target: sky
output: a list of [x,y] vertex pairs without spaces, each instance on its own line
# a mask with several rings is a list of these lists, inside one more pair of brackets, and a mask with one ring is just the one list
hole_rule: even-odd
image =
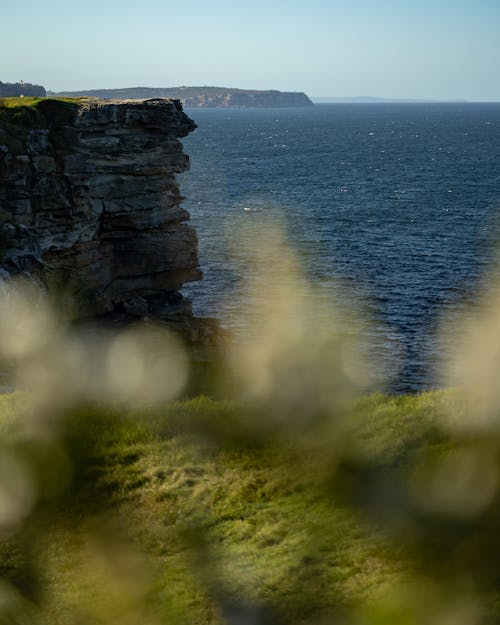
[[88,0],[81,2],[63,0],[0,0],[0,80],[4,82],[34,82],[54,91],[139,86],[211,85],[255,89],[274,89],[305,92],[312,97],[344,97],[364,95],[389,98],[454,99],[500,101],[500,0],[263,0],[242,1],[238,0]]

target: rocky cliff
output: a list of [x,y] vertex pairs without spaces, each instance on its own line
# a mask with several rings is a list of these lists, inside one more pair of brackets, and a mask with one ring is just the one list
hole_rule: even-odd
[[78,311],[78,315],[99,315],[114,319],[140,317],[157,318],[180,324],[193,334],[210,334],[212,325],[196,321],[192,316],[190,304],[178,293],[183,283],[201,279],[198,258],[196,232],[188,225],[189,215],[182,207],[176,174],[189,168],[189,160],[179,140],[197,126],[185,115],[179,102],[170,100],[116,101],[112,102],[43,100],[30,107],[0,108],[0,143],[1,277],[5,282],[21,272],[39,281],[52,293],[57,294],[62,305]]
[[105,99],[116,98],[170,98],[179,99],[184,107],[193,108],[276,108],[313,106],[312,102],[304,92],[283,92],[275,90],[251,90],[216,87],[191,87],[157,88],[134,87],[122,89],[106,89],[76,92],[61,93],[56,95],[63,96],[79,97],[86,96]]

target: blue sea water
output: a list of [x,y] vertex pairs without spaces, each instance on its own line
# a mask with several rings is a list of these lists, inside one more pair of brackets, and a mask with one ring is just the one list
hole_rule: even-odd
[[435,369],[443,346],[436,340],[436,328],[443,314],[461,309],[463,300],[472,297],[495,254],[500,225],[500,104],[327,104],[305,109],[187,110],[199,128],[184,140],[185,151],[191,156],[191,171],[180,178],[185,205],[198,232],[204,281],[184,288],[185,294],[193,300],[196,314],[218,316],[225,326],[242,332],[236,312],[228,304],[244,278],[235,260],[234,225],[250,219],[256,224],[274,214],[285,220],[289,240],[298,252],[308,276],[324,290],[346,297],[363,301],[375,323],[371,330],[374,349],[379,352],[392,376],[388,389],[399,392],[430,388],[440,384]]

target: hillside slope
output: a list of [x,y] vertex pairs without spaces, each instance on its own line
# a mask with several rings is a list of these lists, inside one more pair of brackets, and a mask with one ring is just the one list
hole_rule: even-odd
[[[352,414],[352,430],[341,448],[326,439],[313,445],[255,438],[242,405],[200,398],[133,415],[83,409],[71,416],[57,452],[47,456],[43,475],[51,482],[51,495],[2,545],[2,577],[22,593],[14,595],[10,609],[29,616],[31,623],[221,623],[304,623],[331,622],[343,615],[341,623],[421,623],[404,619],[421,614],[427,618],[438,606],[413,599],[400,605],[402,589],[420,589],[432,582],[435,564],[425,556],[425,524],[417,533],[417,516],[407,520],[403,492],[408,469],[415,466],[416,450],[442,454],[447,445],[435,431],[443,411],[451,408],[449,393],[429,393],[415,397],[372,396],[358,402]],[[2,398],[2,432],[19,442],[20,430],[14,425],[21,398],[15,396]],[[425,583],[417,573],[421,557],[429,566]],[[25,463],[42,456],[21,446]],[[452,584],[453,576],[439,579],[439,584]],[[434,603],[439,599],[440,585],[434,586]],[[66,471],[47,468],[59,463]],[[414,544],[421,546],[415,559]]]

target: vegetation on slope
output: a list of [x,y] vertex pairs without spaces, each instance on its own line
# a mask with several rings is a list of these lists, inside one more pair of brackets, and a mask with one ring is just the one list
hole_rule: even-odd
[[47,94],[45,88],[39,85],[35,85],[28,83],[21,82],[19,83],[4,83],[0,81],[0,97],[17,97],[23,95],[33,97],[43,97]]
[[[2,428],[9,445],[21,444],[23,460],[44,470],[39,487],[45,494],[19,532],[4,537],[2,574],[20,594],[10,593],[12,611],[41,623],[171,622],[186,623],[231,623],[247,617],[248,622],[299,623],[342,618],[342,622],[398,622],[421,609],[423,619],[434,606],[399,605],[410,587],[425,588],[430,597],[439,587],[433,576],[441,566],[422,550],[427,543],[415,528],[401,540],[400,529],[409,530],[418,519],[405,519],[405,497],[408,475],[424,467],[423,452],[437,458],[449,453],[451,441],[437,432],[441,417],[453,404],[453,393],[437,392],[405,397],[368,396],[356,404],[351,415],[352,425],[341,450],[331,441],[306,446],[277,439],[257,441],[241,424],[242,405],[202,397],[128,415],[91,408],[77,410],[69,419],[57,453],[23,448],[17,418],[22,397],[15,395],[2,399]],[[420,560],[431,568],[419,571]],[[454,527],[444,516],[447,532]],[[364,467],[368,474],[355,476]]]
[[55,99],[49,98],[25,97],[10,97],[8,98],[0,98],[0,127],[18,127],[24,131],[36,128],[45,128],[50,125],[63,121],[69,120],[76,114],[76,110],[78,103],[82,99],[66,98],[59,98]]

